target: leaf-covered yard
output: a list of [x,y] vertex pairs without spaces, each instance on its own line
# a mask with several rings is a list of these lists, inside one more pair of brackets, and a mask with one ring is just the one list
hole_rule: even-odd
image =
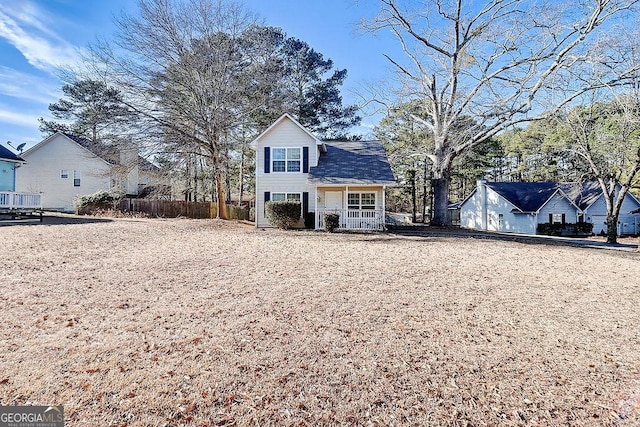
[[245,225],[213,221],[141,219],[91,223],[0,227],[4,268],[0,291],[0,404],[62,404],[68,426],[366,425],[638,425],[640,421],[640,255],[636,253],[445,236],[411,237],[388,234],[332,234],[298,231],[260,230]]

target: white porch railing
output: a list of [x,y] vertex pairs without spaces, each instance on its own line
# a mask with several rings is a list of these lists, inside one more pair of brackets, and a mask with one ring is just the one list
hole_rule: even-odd
[[324,228],[324,213],[334,213],[339,215],[340,219],[340,223],[339,228],[349,230],[384,230],[384,224],[383,211],[380,209],[364,209],[360,210],[352,209],[326,209],[318,211],[318,220],[319,228]]
[[42,209],[42,199],[41,194],[10,192],[0,192],[0,210],[19,211],[23,211],[38,210]]

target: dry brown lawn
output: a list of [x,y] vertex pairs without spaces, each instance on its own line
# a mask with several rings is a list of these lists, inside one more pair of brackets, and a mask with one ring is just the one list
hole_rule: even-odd
[[0,292],[0,404],[64,404],[67,426],[381,425],[416,426],[543,426],[640,425],[640,253],[444,236],[412,237],[387,234],[333,234],[299,231],[261,230],[241,224],[202,220],[140,220],[58,225],[21,225],[0,227],[0,254],[4,262]]

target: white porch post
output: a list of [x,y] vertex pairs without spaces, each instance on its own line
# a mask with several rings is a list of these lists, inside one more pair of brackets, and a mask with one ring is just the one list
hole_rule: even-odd
[[348,214],[349,216],[348,209],[348,197],[349,187],[347,184],[345,187],[345,192],[343,198],[342,211],[344,213],[340,216],[346,216],[344,219],[345,228],[347,229],[351,228],[349,227],[349,223]]
[[318,187],[316,184],[314,194],[315,192],[314,199],[315,225],[314,229],[318,230],[319,226],[319,221],[318,202]]
[[382,187],[382,229],[384,230],[386,222],[386,187],[384,184]]

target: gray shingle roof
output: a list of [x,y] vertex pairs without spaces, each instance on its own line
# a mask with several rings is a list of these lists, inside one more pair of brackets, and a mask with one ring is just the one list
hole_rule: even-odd
[[569,200],[581,210],[588,208],[591,205],[603,194],[598,181],[596,181],[581,183],[530,182],[486,182],[487,187],[491,188],[507,200],[524,212],[537,212],[542,206],[553,194],[557,189],[562,190]]
[[10,150],[0,145],[0,159],[8,160],[13,161],[20,162],[24,162],[24,159],[10,151]]
[[317,166],[310,168],[308,182],[318,184],[363,185],[368,184],[391,185],[396,183],[385,152],[381,142],[377,140],[370,141],[325,141],[326,152],[321,153]]
[[597,181],[590,181],[592,182],[580,183],[568,183],[560,184],[560,187],[572,202],[582,210],[584,210],[592,204],[602,195],[602,191],[600,185]]
[[542,206],[553,194],[558,188],[558,184],[554,182],[487,182],[486,185],[495,191],[522,211],[525,212],[537,212]]

